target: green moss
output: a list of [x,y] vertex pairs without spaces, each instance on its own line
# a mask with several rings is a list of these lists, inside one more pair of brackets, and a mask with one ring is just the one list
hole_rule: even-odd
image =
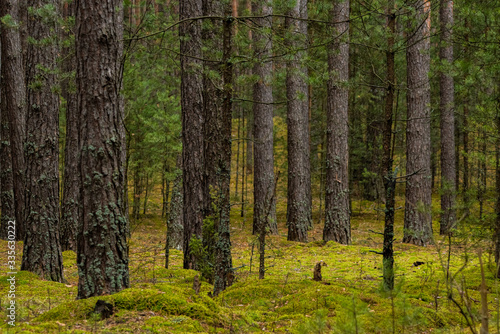
[[219,323],[223,320],[217,313],[219,309],[212,300],[207,297],[199,296],[188,296],[189,291],[181,288],[169,286],[165,284],[158,286],[158,289],[139,289],[137,288],[127,289],[110,296],[94,297],[82,300],[73,301],[62,304],[38,317],[35,321],[53,321],[57,320],[62,321],[89,318],[92,313],[98,299],[102,299],[114,305],[119,310],[152,311],[167,315],[185,316],[214,324]]

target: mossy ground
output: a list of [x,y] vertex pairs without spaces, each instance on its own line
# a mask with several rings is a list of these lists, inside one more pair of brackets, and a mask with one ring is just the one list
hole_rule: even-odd
[[[448,254],[447,242],[436,235],[436,245],[423,248],[400,243],[402,235],[402,211],[398,211],[395,248],[397,287],[392,297],[381,290],[381,256],[372,251],[380,251],[382,237],[370,231],[381,231],[383,224],[368,203],[354,202],[355,212],[352,218],[353,232],[353,245],[347,246],[321,241],[321,226],[316,224],[309,234],[311,242],[303,244],[286,241],[284,224],[280,224],[280,235],[269,237],[266,279],[258,280],[256,247],[252,248],[255,238],[251,234],[251,218],[248,214],[243,219],[235,209],[232,222],[233,260],[234,267],[238,267],[235,284],[214,300],[207,296],[213,287],[203,281],[200,294],[196,295],[192,287],[195,271],[181,269],[182,252],[171,250],[171,269],[164,269],[164,222],[156,215],[146,216],[134,223],[130,249],[131,288],[111,296],[76,301],[77,287],[76,255],[70,251],[64,253],[65,283],[44,282],[30,272],[17,273],[17,325],[14,329],[2,322],[2,331],[7,333],[80,333],[89,332],[110,333],[114,332],[137,333],[249,333],[253,332],[300,333],[391,333],[395,332],[414,333],[469,333],[464,316],[448,298],[445,270]],[[456,277],[455,281],[460,290],[467,292],[470,311],[475,326],[479,326],[480,274],[476,250],[480,247],[485,249],[484,258],[489,295],[490,321],[493,330],[496,326],[499,286],[493,275],[494,263],[486,248],[486,242],[466,245],[463,238],[454,237],[451,251],[451,273],[455,273],[467,262],[466,266]],[[101,320],[91,312],[98,298],[103,299],[115,305],[117,311],[110,319]],[[7,301],[7,276],[1,276],[0,289],[2,313],[6,313]],[[313,266],[321,259],[327,264],[322,270],[323,282],[312,281]],[[458,290],[453,288],[454,297],[467,309]],[[284,207],[280,204],[278,215],[283,223]],[[7,250],[7,242],[1,241],[1,248]],[[416,267],[412,264],[417,260],[425,263]],[[6,263],[6,252],[2,252],[2,263]],[[19,242],[16,249],[21,250],[23,246]]]
[[[381,290],[382,256],[373,252],[382,250],[382,236],[376,233],[383,230],[382,203],[352,200],[352,246],[322,242],[322,224],[315,224],[309,235],[310,242],[305,244],[286,241],[286,173],[282,173],[277,190],[279,235],[267,237],[266,279],[258,280],[258,257],[255,237],[251,235],[252,205],[252,176],[248,177],[243,218],[240,214],[241,204],[234,206],[231,219],[233,267],[237,268],[235,284],[215,299],[207,297],[213,287],[203,281],[199,296],[195,294],[192,284],[196,272],[182,269],[182,252],[171,250],[170,269],[164,269],[165,219],[160,217],[161,207],[159,186],[150,195],[148,214],[131,223],[130,258],[131,288],[111,296],[76,301],[78,279],[75,252],[64,252],[64,283],[45,282],[29,272],[17,272],[17,327],[11,328],[5,321],[8,285],[6,279],[7,243],[0,240],[2,270],[0,280],[1,333],[10,333],[278,333],[470,333],[465,317],[448,297],[450,290],[479,333],[480,273],[477,251],[482,248],[488,291],[491,333],[497,333],[500,285],[494,278],[495,265],[486,238],[488,228],[470,228],[451,239],[450,272],[455,278],[452,290],[448,288],[446,276],[448,253],[448,240],[435,234],[435,245],[423,248],[401,243],[403,232],[403,210],[396,211],[395,238],[396,289],[391,296]],[[98,298],[115,305],[117,312],[109,319],[101,320],[91,312]],[[276,140],[276,169],[284,169],[286,162],[282,140]],[[327,264],[322,270],[323,282],[313,282],[313,266],[321,260]],[[314,221],[319,222],[318,185],[313,190]],[[438,231],[439,199],[436,194],[433,203],[434,231]],[[274,121],[281,134],[285,132],[286,124],[278,119]],[[22,254],[22,243],[17,243],[17,263],[19,267]],[[239,178],[239,196],[233,196],[233,203],[241,202],[241,172]],[[404,207],[401,188],[395,207]],[[235,180],[233,176],[232,193],[235,194]],[[425,263],[418,266],[412,265],[417,261]]]

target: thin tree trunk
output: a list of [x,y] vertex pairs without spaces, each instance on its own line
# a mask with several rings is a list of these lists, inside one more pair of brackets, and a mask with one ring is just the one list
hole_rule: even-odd
[[410,21],[411,36],[408,40],[407,53],[407,84],[408,88],[407,97],[407,165],[406,169],[407,177],[405,201],[404,236],[403,242],[422,246],[426,246],[432,242],[431,199],[431,130],[430,107],[430,87],[428,75],[430,67],[430,2],[426,0],[418,0],[413,4],[416,14],[416,19]]
[[[235,197],[238,198],[239,174],[239,170],[240,150],[240,146],[242,142],[241,135],[241,124],[242,120],[241,116],[238,117],[237,134],[237,143],[236,164],[236,169],[235,190]],[[241,106],[239,106],[239,109],[241,109]]]
[[[305,55],[303,51],[297,50],[304,48],[304,44],[307,40],[307,0],[297,0],[293,8],[289,10],[285,23],[289,33],[294,36],[287,41],[288,47],[292,49],[293,54],[292,59],[287,64],[286,86],[287,102],[288,159],[288,179],[287,212],[288,240],[293,241],[307,242],[307,231],[311,224],[312,214],[310,193],[311,195],[309,130],[308,89],[306,79],[308,75],[308,69],[303,63]],[[296,39],[303,42],[299,44]]]
[[349,180],[348,171],[349,151],[348,142],[349,126],[348,122],[349,92],[347,85],[349,73],[349,0],[339,0],[334,3],[332,18],[334,41],[329,47],[328,66],[330,77],[328,84],[327,131],[326,187],[325,206],[325,225],[323,233],[323,240],[328,242],[332,240],[344,244],[350,244],[351,240],[349,197]]
[[[241,205],[240,216],[244,218],[245,212],[245,204],[246,186],[247,174],[245,171],[246,164],[245,161],[245,141],[242,141],[242,171],[241,192]],[[243,125],[242,123],[243,130],[241,131],[244,131],[245,127],[245,121],[243,109],[241,110],[241,114]]]
[[[444,70],[440,72],[440,105],[441,127],[441,209],[440,234],[448,234],[455,226],[456,215],[455,211],[456,179],[455,132],[454,101],[454,80],[449,70]],[[445,64],[446,68],[452,65],[453,61],[452,27],[454,22],[453,17],[453,1],[449,0],[441,0],[440,5],[441,44],[440,51],[440,58]]]
[[141,172],[142,168],[142,164],[140,163],[135,167],[134,176],[134,188],[133,209],[133,214],[132,212],[133,219],[137,220],[139,218],[140,210],[140,206],[142,190],[142,176]]
[[394,52],[396,19],[395,8],[395,0],[389,0],[386,13],[388,30],[386,58],[387,66],[387,70],[386,83],[387,87],[385,101],[384,122],[385,126],[383,130],[383,157],[382,166],[384,170],[385,206],[385,218],[383,252],[383,282],[385,290],[393,290],[394,286],[394,255],[393,251],[394,231],[394,226],[396,174],[393,170],[393,144],[395,139],[392,132],[395,88],[395,50]]
[[150,189],[152,186],[150,183],[150,178],[152,178],[151,172],[146,174],[145,194],[143,209],[143,215],[146,215],[147,211],[147,206],[149,194]]
[[[184,242],[183,246],[184,252],[183,268],[188,269],[197,269],[196,260],[191,253],[190,241],[192,237],[201,238],[204,202],[203,192],[204,153],[203,125],[205,121],[203,113],[203,81],[199,70],[202,66],[201,55],[201,20],[182,22],[179,27],[181,62],[181,91],[183,162],[183,202]],[[183,20],[192,17],[199,17],[203,15],[201,0],[179,1],[179,19]]]
[[[477,144],[480,145],[480,153],[483,155],[480,158],[478,172],[479,176],[478,179],[479,183],[478,190],[479,212],[479,219],[482,220],[484,212],[484,206],[485,196],[487,188],[487,169],[486,162],[488,158],[487,153],[487,137],[486,132],[483,128],[480,143]],[[494,93],[490,92],[489,97]]]
[[25,84],[23,50],[22,46],[21,31],[17,26],[22,26],[21,21],[20,1],[16,0],[4,0],[0,2],[0,17],[10,16],[12,20],[11,25],[1,23],[1,43],[2,67],[1,65],[2,84],[1,88],[3,92],[2,96],[5,100],[5,110],[9,124],[9,132],[12,162],[13,187],[14,197],[14,204],[16,223],[16,240],[24,240],[25,232],[24,213],[25,215],[25,156],[24,147],[26,132],[26,93]]
[[[69,78],[65,79],[61,86],[62,90],[62,95],[66,103],[66,132],[64,158],[63,189],[63,197],[61,206],[61,223],[59,228],[61,241],[61,246],[63,251],[70,250],[76,251],[76,234],[79,218],[79,208],[80,182],[79,154],[78,127],[77,100],[75,83],[74,78]],[[62,54],[64,55],[63,68],[66,73],[70,73],[76,70],[74,43],[70,47],[62,48]],[[75,11],[75,1],[69,3],[65,3],[63,16],[69,24],[70,18],[74,17]],[[64,33],[63,38],[70,39],[69,33]]]
[[254,119],[253,119],[251,111],[248,111],[247,122],[247,137],[246,154],[246,158],[245,162],[246,166],[246,172],[247,174],[251,174],[253,173],[254,157],[254,146],[253,137]]
[[[258,228],[263,220],[268,222],[269,226],[263,226],[263,228],[274,234],[278,233],[276,217],[276,205],[274,197],[268,196],[269,193],[274,186],[273,117],[272,72],[273,64],[271,60],[272,52],[272,40],[256,30],[253,37],[254,52],[257,58],[254,67],[253,72],[258,81],[253,85],[254,143],[254,201],[253,234],[260,233]],[[272,15],[272,8],[268,5],[254,2],[252,6],[253,15]],[[270,17],[256,19],[255,22],[261,29],[268,30],[272,27],[272,19]],[[266,200],[273,199],[273,203],[266,203]]]
[[76,51],[77,67],[76,76],[78,100],[80,150],[81,182],[81,202],[80,221],[77,240],[77,261],[79,274],[78,295],[79,299],[114,293],[129,287],[128,252],[127,237],[129,230],[127,214],[124,209],[124,171],[126,156],[123,99],[120,95],[122,87],[123,27],[123,15],[122,0],[109,0],[98,2],[89,2],[78,0],[76,7]]
[[166,259],[165,268],[169,268],[169,249],[173,248],[181,250],[183,246],[183,201],[182,170],[182,156],[178,156],[177,163],[178,174],[174,181],[169,213],[167,221],[166,253]]
[[223,42],[222,46],[223,52],[221,67],[222,85],[223,89],[222,94],[222,101],[220,139],[220,156],[219,161],[220,179],[220,194],[221,198],[220,205],[220,220],[217,226],[217,242],[215,246],[214,291],[214,296],[216,296],[232,284],[233,276],[230,234],[230,188],[231,166],[231,140],[232,118],[233,72],[233,66],[231,61],[232,51],[232,31],[231,6],[226,6],[224,13],[226,17],[223,22]]

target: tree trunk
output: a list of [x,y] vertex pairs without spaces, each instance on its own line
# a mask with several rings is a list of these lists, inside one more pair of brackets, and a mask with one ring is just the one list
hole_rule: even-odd
[[0,17],[10,16],[12,20],[9,24],[1,23],[1,46],[2,64],[1,69],[3,98],[5,99],[5,110],[9,124],[9,132],[12,161],[14,204],[16,223],[16,240],[24,240],[25,232],[24,216],[25,212],[25,158],[24,147],[26,131],[26,91],[23,61],[23,51],[21,43],[20,29],[16,26],[21,25],[20,21],[21,13],[19,9],[20,3],[18,0],[4,0],[0,2]]
[[232,50],[232,30],[231,6],[226,6],[224,13],[226,17],[223,22],[223,56],[221,66],[222,88],[223,86],[222,97],[220,140],[220,147],[221,147],[219,160],[220,180],[220,220],[217,226],[217,241],[215,249],[215,263],[214,296],[216,296],[232,284],[233,276],[230,234],[230,193],[231,159],[231,140],[232,118],[233,70],[233,66],[231,62]]
[[[215,74],[220,71],[220,63],[216,61],[217,57],[216,50],[220,50],[222,46],[221,36],[222,30],[222,22],[218,19],[214,19],[206,22],[207,23],[202,30],[202,38],[204,42],[204,50],[203,58],[207,60],[204,62],[203,91],[204,113],[205,118],[203,134],[204,136],[205,172],[204,177],[204,217],[214,216],[218,213],[214,211],[213,204],[217,202],[218,190],[221,183],[220,159],[222,139],[221,135],[222,97],[219,78],[214,78]],[[222,4],[214,0],[203,0],[203,16],[222,16]],[[213,250],[209,240],[204,240],[210,254]]]
[[[60,232],[61,246],[63,251],[70,250],[76,251],[76,232],[78,227],[79,213],[80,178],[79,157],[78,127],[77,100],[75,83],[73,78],[67,78],[62,83],[62,95],[66,102],[66,137],[64,157],[63,190],[63,199],[62,199]],[[62,52],[64,56],[63,68],[67,75],[76,69],[74,50],[74,43],[69,47],[63,48]],[[63,16],[69,23],[69,18],[74,17],[75,11],[75,2],[65,3]],[[69,34],[64,34],[62,38],[69,38]]]
[[395,9],[395,0],[389,0],[387,10],[387,23],[388,31],[386,56],[387,68],[386,84],[387,86],[385,101],[384,122],[385,126],[383,130],[383,155],[382,166],[384,170],[385,206],[385,215],[383,253],[383,284],[385,290],[393,290],[394,286],[394,254],[393,250],[394,232],[395,194],[396,183],[395,174],[393,170],[393,153],[392,149],[394,140],[393,131],[393,116],[395,89],[395,53],[394,49],[395,39],[396,18]]
[[445,63],[445,67],[440,74],[440,105],[441,127],[441,209],[440,234],[448,234],[455,226],[456,215],[455,210],[456,178],[455,134],[454,99],[454,80],[448,69],[453,63],[452,27],[454,22],[453,17],[453,1],[449,0],[441,0],[440,7],[441,40],[440,55],[440,59]]
[[[0,180],[0,200],[1,204],[0,239],[7,240],[9,231],[9,221],[15,221],[13,182],[12,167],[12,159],[10,143],[9,123],[8,121],[6,105],[6,99],[4,96],[4,89],[2,88],[0,94],[1,95],[0,102]],[[0,87],[5,87],[3,79],[0,79]]]
[[[31,41],[28,45],[27,56],[27,119],[26,158],[26,207],[28,211],[25,216],[25,236],[21,269],[35,273],[44,279],[60,282],[63,280],[63,262],[59,237],[59,145],[58,141],[59,121],[59,96],[55,92],[55,87],[57,83],[55,72],[58,50],[54,40],[48,44],[42,43],[50,38],[57,29],[58,6],[56,0],[29,0],[28,5],[31,9],[28,18],[28,31]],[[44,7],[53,5],[54,12],[47,14],[50,18],[42,17],[41,11]]]
[[178,174],[175,179],[172,191],[169,213],[167,221],[166,255],[166,261],[165,268],[169,268],[169,249],[173,248],[181,250],[183,246],[183,202],[182,169],[182,156],[179,156],[177,162]]
[[77,240],[77,261],[79,273],[78,299],[114,293],[129,287],[128,252],[127,237],[129,230],[127,215],[124,209],[124,169],[126,153],[123,100],[120,94],[122,86],[123,28],[123,13],[122,2],[118,0],[109,0],[98,2],[90,2],[78,0],[76,7],[76,55],[77,63],[76,80],[77,84],[79,124],[81,183],[81,200],[80,223]]
[[[182,22],[179,26],[181,61],[181,91],[183,162],[183,190],[184,202],[183,211],[184,233],[184,257],[183,268],[188,269],[196,269],[196,260],[191,253],[190,242],[192,237],[201,238],[204,205],[203,196],[204,150],[203,125],[205,121],[203,113],[203,86],[202,77],[199,71],[202,65],[201,56],[201,20]],[[179,2],[179,19],[183,20],[192,17],[199,17],[203,15],[201,0],[183,1]]]
[[147,211],[147,206],[149,195],[150,188],[154,188],[152,187],[155,185],[150,183],[150,179],[152,179],[152,173],[147,173],[146,175],[145,194],[143,209],[143,215],[146,215]]
[[142,189],[142,164],[138,163],[135,168],[134,175],[134,188],[133,207],[133,211],[132,213],[133,219],[137,220],[139,218]]
[[[304,52],[296,49],[303,49],[307,39],[307,0],[297,0],[293,8],[289,10],[285,23],[289,33],[293,35],[286,43],[293,53],[292,59],[287,64],[286,87],[287,102],[288,178],[287,213],[288,240],[293,241],[307,242],[307,231],[312,221],[311,200],[310,196],[311,192],[310,165],[309,126],[308,89],[306,79],[308,75],[308,68],[303,64]],[[302,43],[295,41],[299,39]]]
[[[253,173],[254,155],[254,146],[253,137],[254,119],[251,112],[249,111],[248,110],[247,123],[247,137],[246,154],[246,158],[245,162],[246,166],[246,172],[247,174],[251,174]],[[253,40],[253,35],[252,38]]]
[[330,77],[328,84],[327,135],[326,184],[325,211],[325,225],[323,233],[323,240],[328,241],[332,240],[344,244],[350,244],[351,238],[349,201],[349,182],[348,169],[349,153],[348,140],[349,128],[348,119],[349,93],[347,85],[349,77],[349,0],[340,0],[335,2],[332,15],[332,22],[334,41],[329,47],[328,66]]
[[[271,58],[272,54],[272,41],[263,34],[255,31],[253,39],[254,52],[257,58],[253,69],[254,75],[259,79],[253,86],[254,142],[254,201],[253,234],[260,233],[259,227],[263,221],[267,221],[270,225],[262,227],[274,234],[278,233],[276,217],[276,203],[266,203],[273,198],[272,193],[274,186],[273,121],[272,69],[273,65]],[[269,5],[253,2],[252,7],[252,11],[254,16],[265,15],[272,15],[272,9]],[[271,29],[272,23],[272,17],[255,19],[255,23],[262,29]]]
[[418,0],[413,5],[416,12],[416,19],[410,21],[410,36],[407,48],[407,85],[408,89],[407,96],[407,129],[406,133],[407,139],[407,178],[405,202],[404,235],[403,242],[423,246],[427,245],[432,242],[431,199],[431,150],[430,87],[428,75],[430,67],[430,2],[423,0]]

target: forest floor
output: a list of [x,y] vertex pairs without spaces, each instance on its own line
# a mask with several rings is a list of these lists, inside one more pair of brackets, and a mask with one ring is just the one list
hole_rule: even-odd
[[[495,267],[487,241],[474,242],[471,236],[482,233],[481,229],[470,230],[451,239],[451,248],[447,239],[435,234],[435,245],[423,248],[401,243],[402,235],[403,210],[398,210],[396,217],[395,263],[396,267],[396,290],[390,295],[381,290],[382,256],[372,251],[382,251],[382,236],[376,233],[383,231],[383,213],[375,209],[375,203],[354,200],[352,222],[352,245],[346,246],[330,242],[325,244],[321,241],[322,226],[316,223],[309,233],[309,243],[287,242],[286,237],[285,219],[286,205],[278,204],[279,235],[268,238],[265,280],[258,280],[258,257],[255,245],[256,238],[251,235],[251,206],[247,207],[247,213],[243,219],[235,206],[232,218],[233,267],[237,268],[234,284],[214,300],[207,295],[213,287],[204,281],[198,296],[193,289],[193,280],[197,272],[182,269],[182,252],[171,250],[171,269],[164,269],[165,221],[157,214],[146,215],[132,223],[132,237],[130,241],[130,266],[131,288],[111,296],[96,297],[85,300],[76,300],[78,279],[75,253],[71,251],[64,252],[64,268],[65,284],[40,280],[35,274],[19,271],[16,276],[17,323],[15,328],[7,325],[8,287],[6,272],[7,254],[7,241],[0,241],[2,271],[0,279],[1,332],[8,333],[249,333],[256,332],[295,333],[470,333],[472,328],[479,334],[481,300],[480,293],[481,278],[477,249],[482,248],[488,294],[488,303],[491,333],[498,332],[500,287],[493,274]],[[116,312],[108,319],[102,320],[92,312],[98,298],[114,304]],[[323,282],[312,281],[314,265],[321,260],[326,263],[322,270]],[[22,243],[17,243],[18,262],[20,266]],[[402,198],[398,198],[397,208],[403,205]],[[448,259],[451,275],[446,276]],[[436,220],[433,231],[439,231]],[[451,294],[457,305],[447,297]]]

